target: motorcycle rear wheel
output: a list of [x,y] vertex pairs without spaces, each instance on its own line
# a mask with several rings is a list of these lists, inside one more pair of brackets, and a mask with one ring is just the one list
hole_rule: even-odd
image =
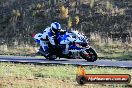
[[49,55],[51,56],[43,56],[48,60],[53,60],[57,59],[57,57],[53,57],[53,55]]

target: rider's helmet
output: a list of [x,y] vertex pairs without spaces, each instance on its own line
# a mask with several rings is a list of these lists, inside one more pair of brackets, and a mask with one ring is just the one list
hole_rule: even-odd
[[51,24],[51,29],[54,34],[55,32],[55,34],[60,32],[61,28],[61,25],[57,22],[55,22]]

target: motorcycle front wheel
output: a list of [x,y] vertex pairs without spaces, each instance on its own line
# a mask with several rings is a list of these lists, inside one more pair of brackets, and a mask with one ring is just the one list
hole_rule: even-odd
[[80,52],[80,56],[84,59],[88,61],[89,61],[93,62],[97,60],[97,53],[95,52],[96,51],[91,48],[84,50],[88,53],[87,54],[82,52]]

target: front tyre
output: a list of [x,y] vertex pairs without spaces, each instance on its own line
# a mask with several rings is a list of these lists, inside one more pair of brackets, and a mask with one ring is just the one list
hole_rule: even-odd
[[87,54],[88,52],[90,56],[89,56],[91,61],[93,62],[97,60],[97,54],[94,49],[90,48],[86,50]]
[[97,60],[97,53],[95,52],[96,51],[91,48],[88,49],[86,49],[85,52],[80,52],[80,56],[84,59],[88,61],[89,61],[93,62]]

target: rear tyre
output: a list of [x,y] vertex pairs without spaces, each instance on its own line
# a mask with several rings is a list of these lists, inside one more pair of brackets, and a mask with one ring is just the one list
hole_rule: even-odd
[[[44,56],[47,60],[55,60],[57,58],[54,54],[53,56],[53,51],[52,50],[50,51],[43,51],[43,47],[42,49],[41,45],[38,53],[42,55],[40,56]],[[50,52],[52,53],[49,53]]]
[[50,60],[54,60],[58,57],[54,57],[54,55],[48,55],[50,56],[45,56],[46,59]]

